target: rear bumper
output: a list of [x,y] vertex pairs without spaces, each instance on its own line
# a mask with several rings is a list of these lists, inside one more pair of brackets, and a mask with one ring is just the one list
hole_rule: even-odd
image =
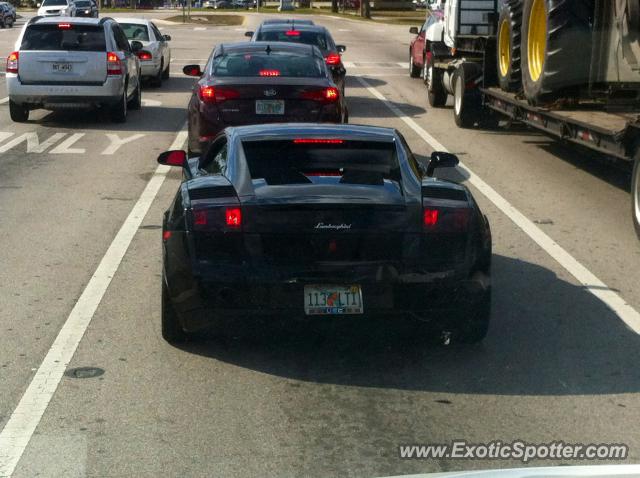
[[193,331],[215,324],[238,320],[246,316],[268,316],[273,318],[300,319],[309,321],[326,320],[326,316],[304,316],[304,284],[324,284],[357,285],[361,286],[364,313],[357,316],[388,316],[401,317],[407,320],[433,323],[443,327],[455,325],[485,298],[490,291],[490,278],[487,274],[478,272],[471,278],[458,276],[452,272],[431,274],[417,273],[405,274],[391,279],[377,280],[373,277],[346,279],[342,277],[322,277],[282,280],[281,278],[269,280],[259,275],[242,278],[220,280],[223,274],[212,277],[200,277],[181,283],[180,279],[168,282],[169,295],[186,331]]
[[121,100],[124,90],[124,83],[121,77],[108,77],[104,83],[97,85],[79,85],[67,84],[63,85],[23,84],[17,75],[8,74],[6,79],[8,96],[15,103],[33,108],[56,109],[56,105],[96,106],[106,104],[113,104]]

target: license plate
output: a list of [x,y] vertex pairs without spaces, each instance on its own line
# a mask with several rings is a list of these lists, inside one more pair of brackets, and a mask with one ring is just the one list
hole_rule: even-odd
[[256,114],[271,115],[284,115],[284,100],[256,100]]
[[52,71],[55,72],[71,72],[73,69],[73,65],[70,63],[53,63],[52,66]]
[[337,285],[309,285],[304,287],[304,306],[306,315],[332,315],[355,314],[363,314],[362,294],[360,286],[356,285],[349,285],[345,286]]

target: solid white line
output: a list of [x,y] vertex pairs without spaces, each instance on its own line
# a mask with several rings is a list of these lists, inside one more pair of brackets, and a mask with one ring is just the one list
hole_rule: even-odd
[[[166,166],[159,165],[109,247],[93,275],[69,315],[23,396],[0,434],[0,476],[5,477],[13,473],[48,405],[92,318],[120,264],[123,257],[159,190],[170,168]],[[187,137],[186,124],[177,135],[169,149],[178,149],[182,147]]]
[[[459,166],[468,176],[468,181],[510,219],[578,281],[589,292],[599,299],[609,308],[630,328],[636,333],[640,335],[640,314],[618,294],[611,289],[551,238],[489,185],[461,162]],[[357,76],[359,83],[379,100],[400,119],[419,135],[430,147],[437,151],[448,151],[445,147],[413,120],[406,115],[394,104],[385,98],[382,94],[363,79]]]
[[8,102],[9,100],[9,98],[7,97],[0,99],[0,104],[3,104]]
[[193,30],[196,31],[204,31],[208,29],[205,27],[194,27]]

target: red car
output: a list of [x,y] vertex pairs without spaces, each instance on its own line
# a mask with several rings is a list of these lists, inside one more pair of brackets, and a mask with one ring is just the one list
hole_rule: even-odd
[[190,155],[197,156],[205,152],[209,144],[225,127],[267,123],[347,123],[347,112],[345,100],[333,79],[318,48],[309,45],[278,42],[244,42],[217,45],[203,71],[198,65],[188,65],[183,68],[184,74],[201,77],[194,88],[188,107],[188,147]]
[[411,27],[409,31],[411,34],[418,35],[410,42],[409,59],[409,73],[411,78],[416,78],[421,76],[425,61],[425,36],[428,19],[419,30],[418,27]]

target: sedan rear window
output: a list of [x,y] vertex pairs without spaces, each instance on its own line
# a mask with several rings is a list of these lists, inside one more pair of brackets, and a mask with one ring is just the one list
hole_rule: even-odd
[[63,23],[58,24],[38,24],[28,27],[24,35],[20,49],[24,51],[34,50],[45,51],[106,51],[105,34],[102,26],[98,26]]
[[319,78],[327,75],[324,65],[319,58],[313,56],[281,51],[254,51],[252,52],[233,52],[216,57],[212,66],[212,75],[220,77],[248,77],[271,76]]
[[325,51],[329,50],[328,42],[325,34],[321,32],[313,32],[294,30],[283,30],[281,31],[272,31],[260,32],[257,37],[257,41],[273,41],[284,42],[299,43],[317,46],[320,50]]
[[142,24],[123,23],[119,23],[122,28],[123,29],[128,40],[145,41],[149,41],[149,34],[147,26]]
[[263,180],[269,185],[294,184],[325,184],[329,182],[347,184],[384,185],[386,181],[396,181],[399,185],[401,176],[394,142],[355,141],[330,138],[323,139],[312,138],[265,141],[243,141],[242,144],[252,180]]

